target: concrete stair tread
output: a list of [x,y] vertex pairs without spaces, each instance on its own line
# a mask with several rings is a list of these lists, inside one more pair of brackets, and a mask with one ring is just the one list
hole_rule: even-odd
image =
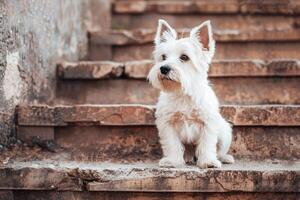
[[31,190],[57,190],[80,191],[84,190],[95,191],[131,191],[176,192],[224,192],[235,191],[258,192],[300,192],[300,163],[289,161],[260,161],[238,160],[235,164],[225,165],[218,169],[200,169],[194,166],[188,166],[177,168],[162,168],[158,167],[157,163],[134,163],[128,164],[106,163],[89,163],[58,160],[37,160],[35,161],[16,161],[0,165],[0,172],[1,176],[0,183],[0,189]]
[[206,14],[210,13],[215,14],[239,14],[237,13],[246,14],[274,14],[291,15],[300,13],[300,2],[296,0],[297,1],[283,1],[279,0],[257,1],[246,1],[232,0],[228,1],[216,0],[193,1],[189,0],[177,1],[169,1],[165,0],[161,1],[153,0],[136,0],[134,1],[115,1],[113,8],[114,13],[123,14],[138,14],[148,12],[173,14],[196,13]]
[[[57,70],[58,78],[63,79],[85,79],[94,80],[109,78],[124,78],[145,79],[153,65],[154,64],[152,60],[143,60],[139,61],[120,62],[106,61],[92,61],[70,62],[65,62],[58,64]],[[213,61],[210,67],[209,77],[273,77],[300,76],[300,64],[299,60],[287,59],[277,59],[268,61],[258,60],[223,60]]]
[[[32,106],[25,105],[17,107],[18,117],[18,124],[25,126],[66,126],[69,124],[96,125],[107,126],[133,126],[154,125],[155,118],[154,115],[155,107],[150,105],[126,104],[116,104],[114,105],[97,105],[53,106],[42,105]],[[236,126],[300,126],[300,105],[223,105],[221,108],[221,112],[224,117]]]
[[[240,30],[240,29],[214,30],[214,39],[218,42],[266,42],[295,41],[299,41],[300,30],[294,27],[287,26],[279,29],[274,28],[270,29],[266,28],[262,29],[261,28]],[[118,46],[138,44],[145,44],[152,43],[156,33],[156,29],[151,29],[139,28],[141,29],[127,30],[112,30],[109,34],[101,33],[94,32],[90,33],[90,39],[93,44],[106,45],[113,45]],[[188,36],[190,30],[186,29],[177,29],[179,37]]]

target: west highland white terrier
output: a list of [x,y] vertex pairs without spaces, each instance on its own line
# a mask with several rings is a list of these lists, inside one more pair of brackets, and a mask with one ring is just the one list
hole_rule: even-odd
[[[232,130],[230,125],[220,114],[218,100],[208,81],[208,75],[209,65],[215,52],[215,42],[213,38],[210,21],[207,21],[192,29],[189,37],[178,39],[176,31],[164,20],[159,20],[157,31],[155,38],[155,48],[154,53],[155,64],[149,73],[148,78],[153,87],[157,88],[161,91],[158,103],[156,109],[156,123],[159,133],[160,141],[163,152],[163,158],[159,161],[159,165],[163,167],[176,167],[185,165],[188,162],[196,161],[197,166],[201,168],[216,167],[221,167],[222,163],[234,163],[234,157],[228,154],[232,138]],[[186,148],[191,145],[194,146],[194,149]]]

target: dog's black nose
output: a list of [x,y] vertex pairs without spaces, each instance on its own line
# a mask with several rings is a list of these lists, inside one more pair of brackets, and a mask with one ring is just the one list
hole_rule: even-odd
[[161,66],[160,68],[161,74],[166,75],[168,74],[171,69],[170,67],[165,65],[166,66]]

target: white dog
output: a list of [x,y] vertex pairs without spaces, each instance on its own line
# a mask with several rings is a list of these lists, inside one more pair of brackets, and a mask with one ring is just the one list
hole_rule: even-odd
[[[197,164],[200,168],[215,167],[221,167],[221,163],[234,163],[234,158],[228,152],[231,143],[232,135],[232,130],[230,125],[221,115],[219,111],[219,103],[217,98],[208,81],[208,69],[215,51],[215,42],[212,36],[212,31],[210,21],[205,22],[199,26],[192,29],[189,37],[178,39],[176,31],[164,20],[159,20],[157,31],[155,38],[155,49],[154,53],[155,65],[149,72],[148,79],[153,86],[161,90],[156,112],[156,124],[159,131],[160,142],[163,150],[163,156],[158,165],[165,167],[175,167],[185,165],[186,162],[190,162],[194,155],[197,160]],[[191,152],[187,152],[186,145],[194,145],[195,151]]]

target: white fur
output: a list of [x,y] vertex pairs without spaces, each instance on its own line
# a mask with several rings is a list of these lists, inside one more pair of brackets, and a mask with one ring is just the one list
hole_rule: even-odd
[[[156,88],[161,90],[156,112],[156,124],[159,131],[160,142],[163,150],[163,158],[159,161],[160,166],[169,167],[173,167],[180,166],[185,164],[184,155],[184,144],[192,144],[196,146],[195,155],[197,158],[197,165],[202,168],[213,167],[221,167],[221,162],[226,163],[233,163],[234,159],[231,155],[227,154],[231,143],[232,135],[232,129],[228,122],[220,115],[218,99],[210,86],[207,75],[210,63],[215,51],[215,41],[213,40],[211,26],[209,20],[191,30],[190,37],[177,39],[176,31],[170,27],[166,21],[159,20],[157,32],[155,39],[155,49],[154,54],[155,64],[149,73],[148,78],[151,84]],[[167,90],[162,82],[160,68],[165,65],[170,66],[171,70],[167,77],[173,81],[171,83],[178,83],[182,86],[172,91]],[[208,26],[209,42],[209,48],[204,50],[198,32],[203,26]],[[177,128],[177,124],[170,123],[176,113],[180,113],[182,125]],[[190,119],[195,119],[195,115],[199,117],[203,122],[204,126],[200,126],[195,123],[190,123]],[[179,59],[182,54],[187,55],[191,60],[184,62]],[[166,60],[162,60],[162,54],[166,54]],[[162,26],[166,31],[162,33]]]

